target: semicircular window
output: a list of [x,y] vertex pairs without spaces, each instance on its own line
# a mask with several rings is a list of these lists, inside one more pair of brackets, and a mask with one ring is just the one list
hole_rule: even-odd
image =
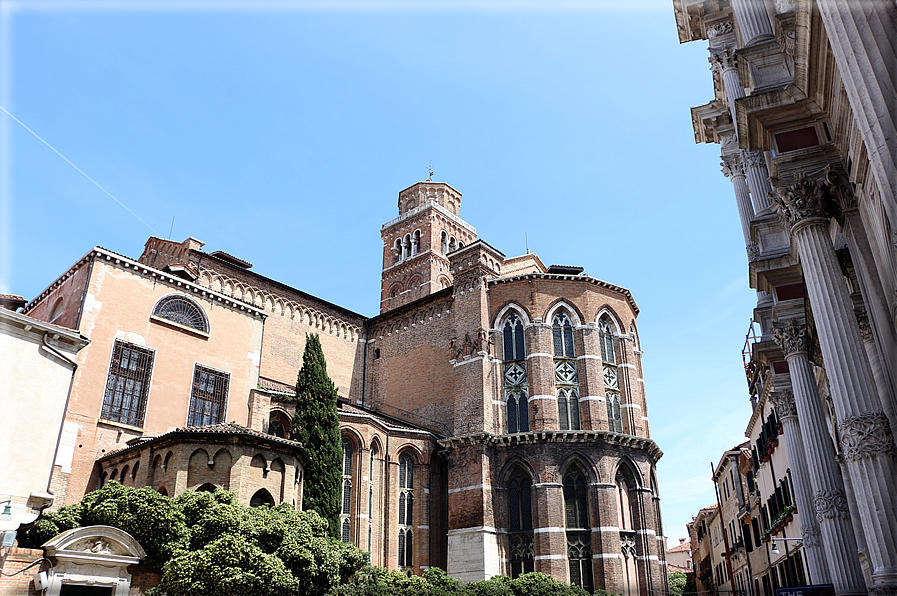
[[209,333],[209,326],[207,318],[202,308],[198,306],[195,302],[181,295],[172,294],[161,299],[156,305],[154,309],[153,314],[158,317],[205,333]]

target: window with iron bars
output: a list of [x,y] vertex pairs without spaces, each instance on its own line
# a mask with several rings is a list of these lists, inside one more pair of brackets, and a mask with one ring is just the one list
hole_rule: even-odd
[[112,358],[108,374],[101,415],[102,419],[134,426],[142,426],[144,419],[154,358],[154,351],[121,341],[115,340]]
[[229,373],[213,370],[202,365],[196,364],[194,373],[187,426],[202,426],[218,424],[224,419],[229,383]]

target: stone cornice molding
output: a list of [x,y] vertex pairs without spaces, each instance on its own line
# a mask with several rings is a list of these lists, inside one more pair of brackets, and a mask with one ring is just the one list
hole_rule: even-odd
[[769,397],[770,401],[779,415],[780,419],[797,418],[797,413],[795,399],[792,390],[786,389],[770,393]]
[[888,418],[881,412],[864,413],[844,419],[839,423],[838,428],[841,440],[841,452],[846,461],[857,461],[885,457],[894,458],[897,454],[897,449],[890,428]]
[[553,443],[602,443],[607,445],[645,450],[655,463],[662,457],[663,453],[653,440],[643,437],[600,431],[582,431],[541,431],[503,435],[498,435],[484,431],[440,440],[439,444],[449,451],[475,446],[514,446]]
[[640,310],[629,290],[623,287],[612,284],[587,275],[570,275],[539,273],[526,273],[507,277],[493,278],[486,280],[489,286],[506,283],[510,283],[524,281],[547,280],[586,282],[623,294],[636,315],[639,315]]
[[802,172],[797,173],[794,183],[789,185],[783,185],[779,179],[770,179],[775,192],[769,191],[769,197],[772,203],[776,208],[783,225],[790,226],[792,235],[801,227],[815,223],[823,223],[833,215],[833,203],[830,196],[834,182],[830,182],[831,168],[826,168],[812,176]]
[[796,319],[792,319],[784,324],[774,324],[773,333],[773,338],[777,345],[784,351],[786,358],[796,354],[802,353],[806,354],[808,351],[807,330],[805,325]]

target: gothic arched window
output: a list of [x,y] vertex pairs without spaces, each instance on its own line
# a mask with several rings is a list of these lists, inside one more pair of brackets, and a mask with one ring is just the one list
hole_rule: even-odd
[[205,333],[209,333],[209,324],[204,310],[191,299],[179,294],[172,294],[162,298],[155,306],[152,314],[157,317]]
[[518,470],[515,475],[508,484],[508,519],[509,557],[511,569],[511,578],[515,578],[522,574],[534,572],[534,539],[532,522],[531,483],[530,479]]
[[589,520],[588,505],[587,483],[586,476],[577,467],[572,467],[564,477],[563,484],[568,558],[571,584],[576,585],[592,593],[593,588],[592,559],[591,550],[591,533]]
[[503,367],[503,385],[505,396],[507,419],[507,433],[529,432],[527,371],[526,350],[523,323],[518,314],[512,313],[504,321],[501,327],[502,331],[502,349],[504,358]]
[[634,496],[631,491],[630,482],[622,472],[618,472],[615,478],[617,491],[618,524],[621,536],[621,552],[623,556],[624,576],[624,594],[639,594],[637,565],[636,560],[637,552],[636,539],[638,534],[633,515]]
[[342,443],[343,456],[342,473],[343,478],[342,483],[342,502],[340,515],[341,521],[341,540],[347,543],[350,539],[350,526],[352,487],[352,466],[353,446],[349,441],[344,439]]
[[578,375],[575,348],[573,338],[573,327],[569,317],[565,312],[560,312],[554,316],[552,325],[554,349],[555,381],[557,390],[558,417],[560,430],[581,430],[580,414],[578,400]]
[[607,408],[608,428],[610,432],[622,433],[623,429],[619,375],[616,359],[614,340],[614,329],[608,316],[604,315],[600,319],[598,325],[603,364],[603,376]]
[[370,478],[369,487],[368,516],[368,540],[367,544],[369,552],[373,553],[372,534],[374,511],[374,485],[376,481],[376,476],[378,461],[378,450],[377,446],[371,446],[370,453],[369,478]]
[[414,466],[412,458],[408,455],[404,455],[399,458],[399,494],[398,507],[399,511],[398,520],[398,566],[404,569],[412,568],[413,558],[413,477]]

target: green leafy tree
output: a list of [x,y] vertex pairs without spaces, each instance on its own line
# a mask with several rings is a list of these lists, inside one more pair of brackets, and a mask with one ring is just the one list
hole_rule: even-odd
[[669,575],[669,586],[670,596],[682,596],[686,588],[687,581],[688,579],[686,574],[677,570]]
[[160,586],[148,592],[146,596],[325,596],[357,574],[367,563],[368,554],[351,545],[328,537],[329,523],[314,512],[297,511],[287,503],[272,507],[251,508],[238,504],[232,492],[217,490],[213,493],[187,491],[172,499],[147,488],[134,489],[113,482],[85,496],[81,503],[45,515],[39,523],[19,539],[23,546],[39,546],[63,531],[77,527],[102,524],[120,528],[134,536],[147,552],[149,561],[163,567]]
[[297,409],[294,418],[293,439],[304,445],[310,460],[305,471],[303,499],[303,509],[315,511],[329,523],[329,536],[336,538],[340,536],[339,518],[341,501],[342,463],[342,449],[337,409],[337,393],[334,385],[327,373],[325,361],[318,334],[306,334],[306,343],[303,358],[303,365],[299,373],[296,388]]

